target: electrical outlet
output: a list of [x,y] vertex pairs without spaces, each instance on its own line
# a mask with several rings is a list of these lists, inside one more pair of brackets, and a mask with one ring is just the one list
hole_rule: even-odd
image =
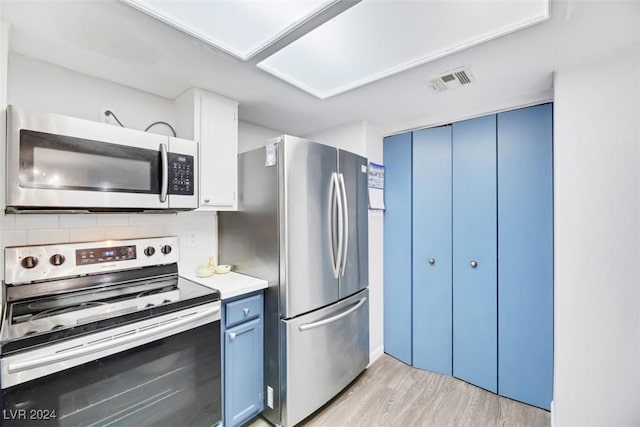
[[187,241],[188,247],[195,247],[197,244],[197,234],[194,232],[189,232]]

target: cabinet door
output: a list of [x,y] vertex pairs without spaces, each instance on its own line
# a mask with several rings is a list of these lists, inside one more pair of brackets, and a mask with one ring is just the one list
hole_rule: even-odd
[[238,124],[237,119],[237,103],[201,92],[199,97],[200,103],[200,148],[201,152],[200,161],[200,208],[215,210],[237,210],[237,156],[238,152],[237,141]]
[[499,280],[498,295],[499,343],[498,390],[499,394],[549,410],[552,394],[553,358],[553,246],[552,109],[551,104],[547,104],[498,114],[498,240]]
[[412,295],[411,291],[412,283],[411,273],[412,269],[412,222],[411,201],[412,178],[411,174],[412,136],[411,132],[384,138],[385,188],[384,238],[384,349],[386,353],[408,364],[412,364],[412,322],[411,313]]
[[454,376],[493,392],[497,392],[497,250],[496,137],[496,115],[491,115],[452,124],[453,178],[453,369]]
[[413,133],[413,366],[448,375],[452,375],[452,318],[451,207],[451,125],[417,131]]
[[229,329],[225,333],[225,409],[224,414],[225,426],[239,426],[262,411],[263,407],[262,385],[263,381],[263,328],[262,317]]

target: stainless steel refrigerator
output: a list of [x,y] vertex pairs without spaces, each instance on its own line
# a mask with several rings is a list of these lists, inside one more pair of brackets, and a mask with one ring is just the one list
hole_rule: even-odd
[[235,271],[269,280],[265,296],[265,417],[275,425],[293,426],[322,406],[344,388],[365,369],[369,361],[368,241],[367,166],[366,158],[332,147],[290,136],[281,136],[267,146],[239,155],[239,211],[219,213],[219,258],[221,263],[233,264]]

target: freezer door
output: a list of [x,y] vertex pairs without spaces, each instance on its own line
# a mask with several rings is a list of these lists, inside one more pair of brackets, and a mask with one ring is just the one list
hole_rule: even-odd
[[282,383],[286,385],[282,398],[282,426],[292,426],[304,419],[336,395],[363,371],[369,363],[369,312],[368,289],[349,298],[322,309],[294,319],[282,321],[283,347],[283,376]]
[[367,158],[345,151],[339,150],[339,164],[338,169],[341,188],[343,193],[346,216],[344,229],[345,233],[345,243],[343,247],[343,255],[340,268],[340,299],[352,294],[368,286],[368,211],[367,188]]
[[331,304],[339,299],[338,280],[334,275],[332,253],[336,254],[336,238],[332,239],[332,194],[332,177],[336,176],[337,162],[337,152],[335,148],[315,143],[295,137],[286,136],[280,145],[278,152],[280,168],[279,190],[280,196],[280,223],[285,225],[281,228],[281,273],[281,317],[288,318]]

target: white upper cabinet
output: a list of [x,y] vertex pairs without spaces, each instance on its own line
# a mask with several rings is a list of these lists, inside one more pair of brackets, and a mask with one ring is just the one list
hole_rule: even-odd
[[220,96],[198,89],[191,89],[175,100],[177,129],[178,136],[195,140],[200,143],[200,183],[199,210],[207,210],[222,211],[237,210],[237,178],[238,166],[237,162],[238,146],[238,121],[237,117],[238,103]]

